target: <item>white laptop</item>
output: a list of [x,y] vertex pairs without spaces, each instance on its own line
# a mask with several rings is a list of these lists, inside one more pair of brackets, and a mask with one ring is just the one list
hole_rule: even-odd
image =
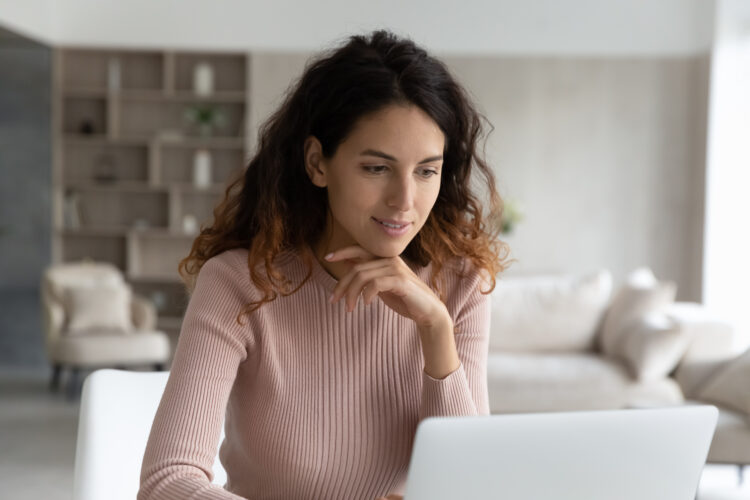
[[442,417],[425,419],[418,427],[410,463],[404,500],[694,500],[718,417],[718,410],[709,404],[667,408],[500,415],[474,417]]

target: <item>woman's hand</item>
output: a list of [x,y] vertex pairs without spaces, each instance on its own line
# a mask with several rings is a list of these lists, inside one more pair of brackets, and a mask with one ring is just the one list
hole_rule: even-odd
[[378,296],[389,307],[401,315],[415,321],[421,341],[425,373],[435,379],[442,379],[460,367],[460,363],[455,342],[452,319],[446,307],[439,298],[406,264],[400,257],[380,258],[368,252],[360,246],[356,245],[334,251],[328,261],[346,260],[356,262],[346,275],[338,282],[330,299],[333,304],[345,296],[347,310],[352,311],[356,305],[361,294],[364,305],[368,305]]
[[330,262],[345,260],[356,262],[346,275],[338,283],[330,300],[334,304],[344,296],[348,311],[353,311],[361,295],[364,304],[368,305],[378,296],[389,307],[401,315],[415,321],[418,327],[428,329],[440,323],[452,322],[446,307],[432,289],[417,276],[399,256],[387,258],[378,258],[357,244],[334,251],[330,257],[326,256],[326,260]]
[[380,497],[375,500],[403,500],[403,496],[401,495],[392,494],[385,497]]

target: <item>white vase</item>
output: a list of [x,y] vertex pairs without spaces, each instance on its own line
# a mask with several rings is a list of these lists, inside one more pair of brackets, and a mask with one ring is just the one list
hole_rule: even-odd
[[214,89],[214,74],[212,66],[206,62],[200,62],[194,66],[193,81],[194,92],[198,95],[206,96],[212,94]]
[[197,149],[194,154],[193,165],[193,182],[196,187],[203,188],[209,187],[212,182],[212,160],[211,153],[205,149]]
[[108,89],[111,91],[119,91],[121,86],[121,71],[120,62],[118,58],[113,57],[109,59],[108,64],[107,79]]
[[183,224],[183,232],[186,234],[194,234],[198,232],[198,222],[196,217],[190,214],[183,215],[182,226]]

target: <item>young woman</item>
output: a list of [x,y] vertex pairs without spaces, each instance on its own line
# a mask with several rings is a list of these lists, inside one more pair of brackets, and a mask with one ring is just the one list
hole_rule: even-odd
[[[469,186],[472,171],[485,176],[490,215],[497,216],[502,209],[493,174],[478,153],[482,124],[466,93],[441,62],[410,41],[381,30],[366,36],[352,36],[344,45],[313,60],[259,133],[258,149],[243,174],[229,186],[210,227],[203,228],[179,269],[191,294],[166,387],[151,432],[142,466],[139,500],[228,499],[354,499],[399,498],[403,493],[414,435],[420,419],[433,416],[488,414],[486,366],[489,329],[488,296],[507,257],[507,249],[484,219],[480,202]],[[223,488],[211,484],[213,462],[223,424],[226,433],[218,454],[229,478]]]

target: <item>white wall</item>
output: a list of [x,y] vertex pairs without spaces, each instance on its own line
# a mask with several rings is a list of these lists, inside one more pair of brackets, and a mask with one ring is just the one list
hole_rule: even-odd
[[488,54],[493,53],[536,54],[644,55],[689,54],[706,51],[711,43],[713,0],[537,0],[533,1],[515,0],[382,0],[378,1],[322,0],[311,2],[296,0],[255,1],[241,0],[0,0],[0,20],[31,34],[39,34],[57,44],[76,45],[299,51],[315,50],[347,34],[377,27],[386,27],[407,34],[430,49],[446,53]]
[[750,337],[750,294],[747,290],[750,279],[750,195],[750,82],[750,3],[745,0],[719,0],[717,9],[716,34],[711,71],[710,104],[708,126],[706,186],[705,252],[703,266],[703,302],[734,324]]
[[[660,279],[675,280],[681,300],[700,300],[701,286],[702,233],[708,56],[616,59],[486,56],[482,57],[444,56],[447,65],[473,95],[475,102],[495,127],[487,142],[487,158],[496,175],[501,195],[521,204],[526,217],[509,240],[516,261],[508,271],[507,275],[564,272],[584,273],[607,267],[619,283],[631,269],[649,264]],[[258,125],[277,107],[286,88],[301,74],[309,53],[287,54],[254,52],[251,59],[251,139],[255,138]]]
[[0,26],[4,27],[19,34],[49,45],[55,43],[56,28],[53,19],[54,0],[0,0]]

